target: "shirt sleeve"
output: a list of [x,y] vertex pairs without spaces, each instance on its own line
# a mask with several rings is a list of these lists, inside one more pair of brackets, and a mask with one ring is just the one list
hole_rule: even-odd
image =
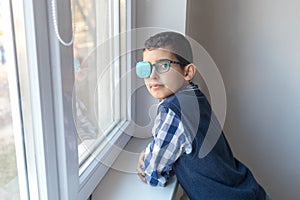
[[180,155],[184,153],[189,154],[192,150],[191,141],[186,137],[182,123],[179,117],[169,108],[162,107],[159,112],[155,120],[154,126],[152,130],[153,139],[151,143],[146,147],[145,154],[144,165],[143,170],[146,175],[146,179],[147,183],[156,186],[165,186],[166,182],[167,182],[169,177],[169,173],[172,169],[173,165]]

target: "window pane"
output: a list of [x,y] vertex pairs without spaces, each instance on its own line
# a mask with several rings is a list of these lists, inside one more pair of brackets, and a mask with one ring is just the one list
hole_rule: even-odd
[[16,155],[15,151],[13,131],[12,127],[11,110],[9,93],[7,73],[8,67],[5,63],[4,66],[1,60],[0,69],[0,164],[1,162],[0,169],[0,193],[1,199],[11,199],[11,195],[12,196],[18,197],[18,181],[16,161]]
[[14,199],[20,199],[18,181],[15,146],[13,133],[12,120],[9,85],[8,76],[9,70],[15,67],[14,62],[14,57],[11,53],[13,43],[11,39],[10,19],[10,15],[9,2],[0,0],[0,195],[1,199],[7,200]]
[[114,90],[114,70],[111,66],[115,63],[111,61],[114,48],[114,44],[108,40],[113,33],[112,28],[112,21],[114,13],[112,7],[112,1],[99,1],[77,0],[72,6],[73,12],[75,16],[75,29],[74,52],[74,66],[75,76],[74,93],[76,102],[75,120],[78,134],[79,150],[79,162],[82,163],[94,150],[113,126],[116,124],[119,117],[116,115],[114,103],[115,99]]

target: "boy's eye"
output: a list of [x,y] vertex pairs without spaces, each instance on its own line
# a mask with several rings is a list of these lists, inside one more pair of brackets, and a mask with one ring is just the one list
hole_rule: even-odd
[[159,71],[163,72],[167,70],[168,70],[169,66],[169,63],[167,62],[162,62],[157,65],[159,69]]
[[161,65],[162,68],[167,68],[168,66],[168,64],[166,63],[164,63],[162,64]]

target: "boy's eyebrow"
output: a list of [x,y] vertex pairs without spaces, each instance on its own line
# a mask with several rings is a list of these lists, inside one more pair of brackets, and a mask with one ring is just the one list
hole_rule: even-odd
[[176,59],[168,58],[162,58],[157,60],[154,62],[164,61],[162,60],[167,60],[174,61]]
[[155,60],[155,62],[153,63],[149,61],[145,61],[150,63],[153,64],[154,64],[160,61],[167,60],[173,60],[169,58],[163,58],[161,59]]
[[156,60],[156,62],[166,60],[173,60],[169,58],[161,58],[163,59]]

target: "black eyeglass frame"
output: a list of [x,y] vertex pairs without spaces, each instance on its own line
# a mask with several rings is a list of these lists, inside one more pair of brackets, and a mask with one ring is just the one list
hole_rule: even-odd
[[[160,74],[161,74],[165,73],[169,71],[171,67],[171,64],[176,64],[180,65],[182,64],[178,61],[174,61],[169,59],[162,59],[153,64],[149,62],[148,63],[150,64],[151,68],[151,73],[154,66],[155,67],[155,71],[159,73]],[[166,71],[157,70],[159,69],[158,66],[159,63],[163,63],[161,62],[168,62],[164,64],[169,64],[166,66],[168,66]]]

